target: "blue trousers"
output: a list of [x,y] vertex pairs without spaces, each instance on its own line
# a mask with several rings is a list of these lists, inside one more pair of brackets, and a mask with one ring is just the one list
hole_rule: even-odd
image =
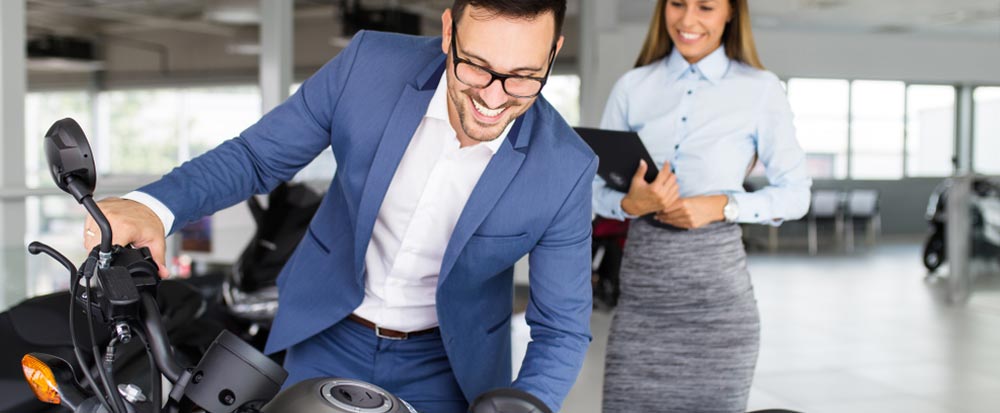
[[382,339],[376,336],[373,330],[348,319],[345,319],[326,330],[288,349],[284,367],[289,373],[285,386],[315,377],[336,377],[360,380],[375,384],[409,403],[421,413],[466,413],[469,406],[457,382],[446,354],[439,332],[428,333],[403,340]]

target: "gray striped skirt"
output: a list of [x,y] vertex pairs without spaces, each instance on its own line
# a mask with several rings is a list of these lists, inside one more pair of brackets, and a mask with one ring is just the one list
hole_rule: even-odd
[[603,403],[604,413],[667,412],[745,412],[759,347],[759,317],[748,272],[740,227],[734,224],[716,223],[692,231],[657,227],[644,220],[636,220],[631,223],[625,248],[620,280],[621,294],[611,327],[606,358]]

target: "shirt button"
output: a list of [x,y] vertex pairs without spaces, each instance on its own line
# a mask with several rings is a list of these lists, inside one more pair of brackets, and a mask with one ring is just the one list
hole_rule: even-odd
[[692,73],[696,73],[696,69],[695,68],[691,68],[690,71]]
[[682,121],[685,122],[687,121],[687,117],[682,117]]
[[675,148],[675,150],[679,149],[679,144],[676,144],[674,148]]
[[694,92],[692,90],[688,90],[687,93],[689,95],[690,95]]

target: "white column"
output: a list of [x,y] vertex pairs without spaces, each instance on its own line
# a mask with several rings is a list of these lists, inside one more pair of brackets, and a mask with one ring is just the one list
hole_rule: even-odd
[[25,0],[0,1],[0,147],[4,149],[0,153],[0,293],[0,308],[4,309],[23,298],[26,293],[26,253],[25,242],[25,201],[22,197],[1,196],[13,192],[22,192],[25,187],[25,102],[27,78],[26,73],[26,33]]
[[973,112],[974,108],[973,101],[973,87],[969,85],[963,85],[959,87],[957,107],[958,116],[957,131],[957,149],[956,156],[958,161],[956,175],[962,175],[967,174],[973,171],[975,166],[972,164],[973,138]]
[[[581,37],[579,62],[581,79],[581,126],[597,126],[603,113],[607,99],[615,82],[627,71],[632,68],[643,43],[648,26],[648,21],[636,22],[623,21],[618,11],[623,0],[582,0],[580,15]],[[654,5],[647,1],[651,12]]]
[[266,113],[281,103],[287,98],[293,75],[293,28],[294,24],[293,9],[294,0],[260,0],[260,13],[261,17],[260,34],[261,53],[259,62],[260,70],[259,83],[261,88],[262,104],[262,114]]
[[972,272],[970,267],[972,227],[970,208],[972,175],[964,175],[955,179],[949,188],[946,203],[947,215],[945,241],[946,248],[945,255],[948,261],[948,269],[946,297],[947,303],[961,305],[967,303],[972,291]]

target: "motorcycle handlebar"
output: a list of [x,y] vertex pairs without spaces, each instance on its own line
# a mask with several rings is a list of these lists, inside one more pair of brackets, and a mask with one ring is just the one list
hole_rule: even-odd
[[141,293],[142,311],[142,321],[146,330],[150,348],[156,364],[167,379],[173,383],[177,382],[185,370],[179,365],[175,359],[168,340],[168,336],[163,326],[162,321],[157,304],[154,297],[148,293]]

